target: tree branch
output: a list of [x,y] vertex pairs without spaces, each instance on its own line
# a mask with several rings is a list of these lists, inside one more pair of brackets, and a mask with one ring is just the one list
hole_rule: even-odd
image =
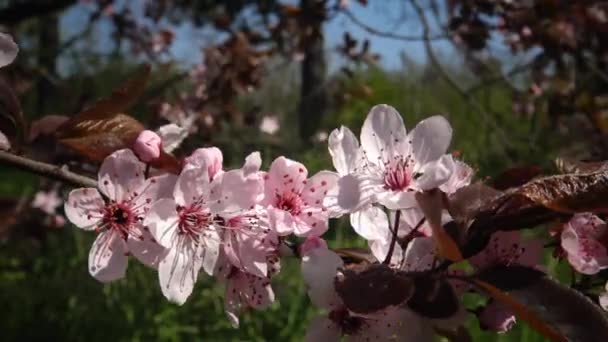
[[8,25],[14,25],[31,18],[47,14],[51,12],[58,11],[75,4],[78,0],[33,0],[28,2],[20,2],[8,7],[0,9],[0,23]]
[[29,172],[37,174],[45,177],[54,179],[80,187],[97,187],[97,180],[68,171],[67,168],[32,160],[24,157],[15,155],[4,151],[0,151],[0,164],[5,165]]

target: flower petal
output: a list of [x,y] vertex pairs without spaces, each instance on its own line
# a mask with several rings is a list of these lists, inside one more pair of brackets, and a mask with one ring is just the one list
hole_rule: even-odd
[[178,178],[176,183],[173,195],[176,203],[182,206],[187,206],[200,198],[207,199],[209,198],[209,192],[210,188],[209,177],[207,172],[207,168],[203,167],[198,168],[193,167],[184,169]]
[[118,202],[128,199],[133,193],[137,189],[144,183],[145,179],[144,170],[145,172],[145,166],[135,155],[130,149],[124,149],[115,152],[106,158],[99,169],[98,178],[98,182],[100,191],[109,198]]
[[18,53],[19,49],[18,45],[14,42],[12,37],[9,35],[4,33],[0,33],[0,67],[3,67],[12,63],[16,57]]
[[415,192],[411,191],[381,191],[377,196],[378,203],[382,204],[391,210],[396,210],[412,208],[418,206],[415,197]]
[[414,129],[410,133],[409,137],[412,144],[412,152],[417,163],[422,165],[436,160],[446,153],[451,141],[452,135],[452,129],[448,121],[442,116],[432,116],[418,123]]
[[306,181],[308,172],[305,166],[300,163],[281,156],[275,159],[272,163],[266,176],[265,189],[265,200],[268,204],[272,202],[277,194],[282,194],[287,191],[296,193],[300,193],[302,190]]
[[368,161],[377,165],[381,165],[391,157],[397,154],[403,154],[406,150],[406,130],[401,116],[393,107],[383,104],[372,107],[362,127],[361,134],[361,146],[364,154]]
[[296,224],[295,220],[290,213],[283,210],[271,207],[268,207],[267,211],[269,220],[270,227],[280,236],[285,236],[291,234],[295,229]]
[[93,244],[89,253],[89,271],[91,275],[101,282],[110,282],[124,277],[127,269],[127,250],[126,243],[119,235],[112,231],[106,231],[99,234]]
[[143,222],[143,226],[147,228],[158,243],[166,248],[172,248],[177,232],[177,226],[179,221],[179,217],[176,211],[176,202],[172,199],[164,198],[166,199],[161,199],[152,204],[152,206],[145,217]]
[[343,267],[343,263],[340,257],[335,253],[325,248],[318,248],[310,251],[302,257],[302,274],[308,289],[308,294],[311,300],[317,307],[329,309],[339,306],[342,303],[335,290],[334,281],[339,268]]
[[436,257],[435,243],[432,237],[420,237],[418,238],[414,238],[409,244],[406,250],[404,263],[402,269],[409,272],[421,272],[429,270],[433,267]]
[[97,189],[93,188],[79,188],[71,191],[64,205],[64,209],[67,219],[81,229],[92,230],[95,228],[95,224],[102,219],[104,210],[105,203]]
[[328,147],[330,155],[332,156],[333,164],[339,175],[343,176],[352,172],[355,168],[358,160],[360,156],[359,143],[352,131],[346,127],[342,126],[340,128],[332,131],[328,139]]
[[442,185],[448,181],[452,175],[453,169],[450,167],[449,162],[450,156],[445,155],[436,160],[425,164],[419,171],[422,175],[415,180],[415,188],[424,191],[436,188]]
[[323,201],[323,205],[328,209],[331,217],[338,217],[344,214],[360,210],[364,207],[372,203],[375,199],[377,189],[382,186],[382,181],[361,175],[349,174],[338,179],[336,185],[329,190]]
[[163,294],[168,300],[177,304],[182,305],[190,295],[197,280],[199,271],[203,261],[192,253],[175,249],[170,249],[160,262],[158,268],[159,279],[161,288]]
[[207,148],[200,148],[195,150],[190,156],[185,159],[184,164],[184,169],[195,168],[205,168],[207,172],[209,179],[213,179],[222,169],[223,157],[221,150],[216,147],[211,147]]
[[148,230],[143,229],[143,227],[140,227],[140,235],[137,237],[130,235],[127,240],[127,245],[130,253],[144,264],[153,268],[157,267],[158,263],[165,253],[166,249],[158,243]]
[[389,235],[389,222],[386,213],[378,207],[371,206],[360,211],[352,213],[350,216],[350,221],[351,225],[357,234],[367,240],[378,240],[384,243],[388,243],[387,238]]
[[172,174],[165,174],[149,178],[144,181],[139,188],[135,189],[134,200],[136,207],[140,208],[140,212],[147,212],[156,200],[164,198],[173,198],[173,190],[177,181],[178,177]]
[[217,231],[214,227],[210,226],[206,230],[203,237],[204,241],[204,247],[200,255],[201,255],[203,268],[207,274],[212,275],[214,271],[220,252],[221,239]]

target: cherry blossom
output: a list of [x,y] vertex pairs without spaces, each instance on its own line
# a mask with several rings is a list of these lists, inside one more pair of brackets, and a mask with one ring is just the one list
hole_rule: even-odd
[[[225,228],[233,216],[251,208],[255,203],[261,190],[261,181],[247,177],[240,169],[220,173],[216,168],[216,159],[196,158],[197,164],[184,169],[177,180],[172,198],[162,199],[154,203],[145,219],[144,223],[158,242],[169,250],[159,262],[159,278],[162,292],[169,300],[182,305],[191,293],[201,268],[212,275],[220,252],[221,238],[221,229]],[[216,173],[213,178],[209,174],[210,170]]]
[[133,150],[138,157],[144,162],[149,162],[159,158],[161,149],[162,142],[160,137],[155,132],[147,130],[143,130],[138,136],[135,141],[133,145]]
[[264,116],[260,124],[259,128],[261,132],[271,135],[274,135],[280,128],[279,119],[275,116]]
[[239,326],[239,313],[250,308],[257,309],[262,309],[267,307],[276,300],[271,284],[270,278],[281,270],[278,256],[276,250],[267,254],[266,260],[268,273],[263,277],[248,273],[234,266],[226,259],[220,257],[216,273],[218,278],[226,283],[225,290],[224,306],[226,314],[234,328]]
[[392,308],[368,315],[360,315],[352,313],[346,308],[337,294],[334,287],[334,280],[340,268],[344,266],[340,257],[328,249],[325,244],[312,241],[312,248],[305,248],[302,260],[302,271],[311,301],[317,306],[326,310],[328,315],[314,318],[310,324],[304,341],[339,341],[343,338],[348,341],[432,341],[433,335],[428,325],[423,322],[420,318],[408,310],[397,308]]
[[127,255],[132,254],[143,263],[155,267],[164,250],[142,225],[143,217],[155,200],[169,196],[175,180],[174,176],[166,175],[145,179],[144,174],[145,165],[139,161],[131,150],[126,149],[115,152],[104,160],[98,175],[98,186],[101,193],[96,188],[82,188],[71,191],[64,206],[65,213],[69,221],[81,229],[97,231],[99,234],[89,253],[89,270],[92,276],[103,282],[109,282],[123,277],[127,267]]
[[568,261],[576,271],[586,274],[594,274],[608,267],[608,254],[605,243],[607,234],[606,223],[598,217],[590,213],[576,214],[569,222],[565,224],[561,234],[561,246],[567,257]]
[[[415,192],[437,188],[448,180],[452,172],[445,154],[450,143],[452,135],[452,129],[446,119],[440,116],[434,116],[421,121],[408,135],[399,113],[392,107],[385,105],[376,105],[370,111],[361,129],[361,149],[366,161],[362,167],[351,171],[340,179],[337,189],[333,189],[327,204],[334,211],[350,212],[358,210],[374,202],[378,202],[390,209],[399,209],[416,207]],[[349,149],[349,160],[353,159],[352,155],[353,149]]]
[[221,151],[216,147],[210,147],[206,148],[199,148],[194,151],[190,156],[185,159],[184,164],[184,169],[191,168],[198,168],[204,166],[207,168],[207,174],[211,180],[218,174],[222,172],[223,155]]
[[294,233],[299,236],[307,236],[311,235],[320,236],[327,230],[329,214],[323,203],[324,197],[337,180],[338,176],[334,173],[327,171],[321,171],[307,180],[308,171],[302,164],[283,157],[279,157],[273,161],[268,172],[265,176],[264,197],[262,205],[267,208],[270,224],[278,234],[282,236]]
[[454,194],[457,190],[470,184],[474,173],[474,171],[470,166],[463,162],[455,159],[450,155],[447,155],[445,159],[446,164],[448,168],[452,170],[451,175],[445,183],[439,186],[440,190],[448,194]]
[[0,68],[8,65],[12,63],[15,59],[19,51],[19,46],[15,43],[10,35],[0,32]]
[[37,208],[41,210],[45,213],[49,215],[54,215],[56,212],[56,208],[60,206],[64,203],[63,199],[59,196],[57,190],[53,189],[48,191],[40,191],[36,193],[32,202],[31,205],[33,208]]
[[608,311],[608,282],[607,282],[604,288],[606,290],[600,294],[598,300],[600,305],[604,310]]

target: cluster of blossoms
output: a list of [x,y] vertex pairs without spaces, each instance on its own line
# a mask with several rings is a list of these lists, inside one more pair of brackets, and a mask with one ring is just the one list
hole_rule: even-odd
[[[301,241],[295,254],[301,258],[303,276],[312,302],[327,313],[311,323],[306,339],[310,341],[331,341],[346,337],[353,340],[431,340],[435,329],[449,329],[462,325],[468,313],[460,303],[455,313],[437,318],[428,317],[406,305],[395,305],[364,313],[350,308],[336,290],[336,282],[345,278],[347,266],[322,238],[328,227],[328,220],[348,214],[354,231],[366,240],[376,261],[395,271],[414,274],[434,270],[440,257],[433,237],[434,231],[417,201],[417,194],[438,190],[449,196],[472,181],[473,169],[447,152],[452,136],[452,128],[444,117],[434,116],[420,122],[411,132],[407,133],[400,114],[391,106],[379,105],[372,108],[361,130],[360,142],[348,128],[342,127],[333,131],[328,138],[329,151],[336,171],[321,171],[310,177],[304,164],[282,157],[275,158],[266,172],[261,170],[261,157],[258,152],[250,153],[240,169],[224,170],[222,152],[214,147],[198,149],[184,159],[180,175],[164,174],[147,168],[146,163],[159,156],[163,141],[149,131],[142,133],[132,149],[119,150],[106,158],[99,171],[97,188],[74,189],[65,203],[65,215],[76,227],[96,231],[98,235],[89,254],[89,271],[98,281],[109,282],[125,276],[129,255],[157,270],[161,291],[168,300],[182,305],[190,295],[201,271],[225,283],[225,310],[232,323],[237,327],[239,311],[264,308],[275,300],[270,280],[280,269],[280,258],[286,254],[286,241]],[[470,260],[477,271],[496,264],[537,266],[543,245],[532,240],[523,240],[517,232],[495,233],[487,248]],[[482,326],[505,332],[514,322],[514,316],[496,303],[490,302],[478,313]],[[472,289],[461,281],[453,278],[448,285],[456,297]],[[446,224],[453,219],[444,209],[440,220]]]

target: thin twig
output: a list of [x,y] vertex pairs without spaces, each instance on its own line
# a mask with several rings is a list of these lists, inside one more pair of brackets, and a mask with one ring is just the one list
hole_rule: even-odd
[[[510,147],[512,145],[505,133],[498,125],[495,121],[490,118],[486,110],[477,101],[473,96],[471,96],[454,81],[443,68],[436,56],[431,45],[430,36],[430,27],[425,14],[419,3],[415,0],[411,0],[412,5],[418,15],[423,26],[423,42],[430,62],[438,73],[446,82],[452,88],[466,101],[481,114],[483,121],[491,126],[494,131],[497,132],[502,143],[501,147]],[[505,153],[505,157],[509,158],[509,156]]]
[[[342,12],[344,14],[355,24],[361,28],[365,31],[371,34],[382,37],[405,41],[420,41],[425,39],[425,38],[419,35],[415,35],[409,36],[397,34],[393,32],[385,31],[381,31],[370,26],[366,24],[355,16],[348,9],[343,9]],[[447,39],[448,37],[446,34],[440,35],[430,36],[426,39],[433,40],[438,40]]]
[[395,218],[395,224],[392,233],[392,238],[390,243],[389,250],[385,259],[382,264],[389,264],[389,263],[392,258],[393,253],[394,251],[395,245],[397,241],[400,217],[401,215],[401,211],[397,210]]
[[9,166],[33,173],[49,178],[55,179],[67,183],[77,186],[86,187],[96,187],[98,183],[94,179],[71,172],[65,168],[50,164],[49,164],[19,156],[4,151],[0,151],[0,164]]

